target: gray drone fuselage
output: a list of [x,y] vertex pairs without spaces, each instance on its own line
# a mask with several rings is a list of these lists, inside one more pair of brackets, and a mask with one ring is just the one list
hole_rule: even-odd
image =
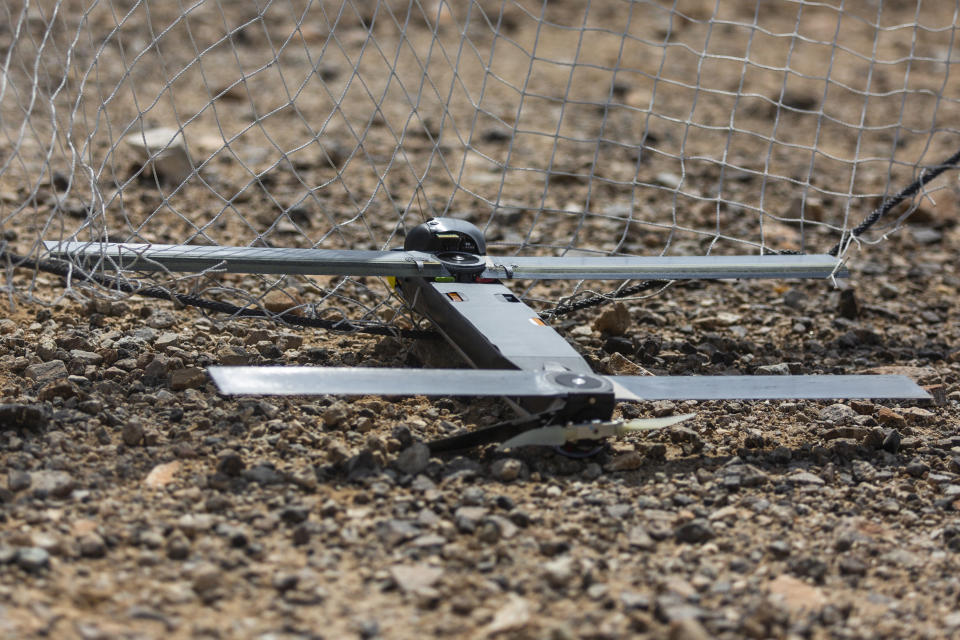
[[[397,289],[414,310],[428,318],[449,343],[473,366],[479,369],[520,370],[536,372],[557,387],[555,396],[512,396],[511,403],[522,414],[541,413],[563,401],[573,408],[570,395],[580,396],[576,413],[579,420],[609,419],[615,403],[612,385],[602,377],[595,375],[587,362],[565,339],[542,320],[537,312],[524,303],[497,279],[483,278],[485,240],[478,228],[462,220],[445,218],[435,218],[411,231],[404,244],[404,250],[434,254],[453,274],[445,278],[397,277]],[[577,374],[546,377],[547,372]]]

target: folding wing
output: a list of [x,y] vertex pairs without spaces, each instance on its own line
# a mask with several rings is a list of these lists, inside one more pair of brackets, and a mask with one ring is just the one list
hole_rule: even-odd
[[[332,395],[431,396],[470,396],[551,397],[565,394],[572,388],[555,373],[515,370],[360,368],[326,367],[233,367],[215,366],[207,369],[221,393],[232,395],[275,395],[298,396]],[[586,380],[601,379],[611,383],[617,400],[764,400],[797,399],[886,398],[908,399],[929,398],[927,392],[905,376],[849,375],[748,376],[602,376],[594,374],[579,376]],[[577,374],[560,374],[570,377]]]
[[[116,243],[48,242],[44,245],[52,256],[70,260],[90,269],[146,271],[197,272],[213,269],[236,273],[418,277],[439,277],[452,275],[451,262],[441,253],[436,254],[414,251],[378,251]],[[826,255],[748,255],[744,256],[640,256],[587,256],[540,257],[532,256],[477,256],[477,275],[484,278],[511,279],[665,279],[792,278],[824,278],[847,275],[837,257]]]

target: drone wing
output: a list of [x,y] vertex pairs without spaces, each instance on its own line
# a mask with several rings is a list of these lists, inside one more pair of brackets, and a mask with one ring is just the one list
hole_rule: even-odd
[[492,271],[491,277],[509,277],[521,279],[623,279],[656,280],[752,278],[827,278],[831,276],[846,276],[847,272],[838,259],[829,255],[740,255],[736,256],[635,256],[488,257],[488,272]]
[[194,272],[213,270],[235,273],[329,275],[370,276],[411,276],[434,277],[449,275],[442,264],[430,255],[417,252],[250,247],[117,243],[49,242],[44,245],[51,255],[69,260],[90,269],[98,268],[108,270]]
[[322,367],[287,366],[281,367],[231,366],[214,366],[207,369],[221,393],[229,395],[282,395],[287,396],[340,395],[356,396],[369,395],[394,396],[557,396],[557,388],[536,372],[517,370],[429,369]]
[[[416,277],[438,277],[452,275],[444,256],[414,251],[381,251],[118,243],[61,242],[47,241],[45,246],[50,255],[70,260],[89,269],[148,271],[195,272],[214,270],[236,273]],[[520,256],[512,257],[478,256],[479,277],[501,279],[663,279],[794,278],[824,278],[847,275],[838,258],[827,255],[749,255],[745,256],[643,256],[574,256],[552,257]]]
[[616,391],[619,400],[757,400],[877,398],[914,399],[929,398],[929,393],[907,377],[896,375],[795,375],[771,376],[755,375],[751,376],[608,376]]
[[[467,396],[556,397],[570,391],[551,381],[549,374],[534,371],[512,370],[362,368],[328,367],[233,367],[215,366],[207,369],[221,392],[228,395],[274,395],[297,396],[333,395],[430,396]],[[903,376],[853,375],[795,376],[605,376],[611,383],[617,400],[762,400],[795,399],[885,398],[912,399],[929,397],[925,391],[911,380]]]

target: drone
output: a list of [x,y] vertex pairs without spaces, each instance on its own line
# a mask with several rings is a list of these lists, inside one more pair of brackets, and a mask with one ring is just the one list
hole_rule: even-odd
[[462,219],[439,216],[416,226],[406,235],[403,250],[343,250],[90,242],[45,242],[49,254],[89,268],[122,271],[216,272],[385,277],[408,306],[426,318],[474,369],[432,369],[277,366],[211,366],[207,371],[220,392],[226,395],[308,396],[329,395],[362,396],[503,397],[517,411],[517,419],[427,442],[433,453],[498,443],[502,449],[534,445],[564,446],[668,426],[690,418],[693,414],[625,422],[612,419],[619,401],[842,399],[859,398],[914,399],[929,398],[927,392],[907,377],[895,375],[787,375],[641,376],[597,374],[571,344],[502,283],[507,280],[661,280],[793,278],[831,279],[850,275],[837,257],[829,255],[643,256],[488,256],[482,230]]

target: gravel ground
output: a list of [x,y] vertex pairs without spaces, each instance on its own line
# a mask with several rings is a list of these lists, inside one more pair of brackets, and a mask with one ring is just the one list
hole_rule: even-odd
[[629,371],[639,365],[655,373],[794,372],[866,372],[880,367],[904,372],[932,387],[940,401],[924,406],[846,402],[623,404],[619,410],[627,416],[697,411],[697,419],[645,438],[624,438],[593,459],[570,460],[536,448],[505,455],[489,450],[431,459],[421,440],[510,417],[496,402],[437,400],[224,398],[217,395],[202,369],[212,363],[246,363],[389,366],[456,365],[438,342],[288,330],[274,325],[212,317],[141,299],[85,306],[66,301],[53,309],[21,308],[0,322],[0,502],[0,633],[8,637],[180,637],[259,638],[485,636],[553,638],[950,637],[958,631],[960,527],[960,356],[956,305],[958,229],[949,224],[897,238],[886,262],[859,261],[847,294],[820,283],[739,283],[679,287],[630,310],[630,322],[616,328],[595,312],[565,319],[560,327],[600,371]]
[[[958,184],[954,173],[909,218],[910,227],[879,245],[850,251],[851,283],[687,283],[613,313],[595,309],[560,317],[554,323],[601,372],[670,374],[903,372],[931,388],[936,401],[925,405],[862,402],[644,403],[617,407],[627,417],[697,412],[695,420],[653,434],[614,441],[597,457],[576,461],[534,448],[505,455],[488,449],[431,459],[422,441],[513,417],[506,406],[493,400],[223,398],[203,371],[210,364],[306,364],[336,366],[459,366],[444,343],[324,332],[202,314],[151,299],[82,302],[51,275],[14,274],[13,292],[60,302],[6,307],[0,322],[0,636],[23,638],[414,638],[423,636],[537,638],[945,638],[960,635],[960,353]],[[943,67],[952,31],[930,27],[883,31],[883,65],[841,54],[831,78],[829,103],[815,77],[832,64],[839,14],[827,5],[805,3],[801,31],[823,41],[798,50],[788,88],[780,69],[783,38],[708,24],[720,7],[748,26],[758,11],[770,34],[797,33],[796,4],[679,3],[689,20],[639,4],[632,28],[650,46],[633,43],[636,74],[571,76],[569,64],[543,65],[530,92],[549,94],[571,83],[569,110],[532,101],[521,115],[514,103],[530,59],[505,47],[494,68],[508,83],[491,83],[472,144],[453,201],[447,176],[424,173],[438,150],[457,168],[462,140],[436,140],[431,128],[448,116],[470,124],[477,107],[462,97],[424,101],[412,125],[408,101],[387,92],[375,119],[345,60],[368,47],[365,26],[345,24],[321,67],[300,52],[300,42],[317,53],[328,35],[308,20],[274,66],[271,45],[290,35],[290,23],[272,14],[241,31],[245,13],[207,1],[180,22],[181,6],[159,3],[132,14],[119,32],[110,2],[88,15],[63,5],[100,37],[115,34],[88,89],[97,109],[112,81],[136,85],[113,96],[110,121],[121,124],[140,112],[133,96],[166,96],[169,81],[149,54],[133,70],[109,54],[123,35],[134,51],[172,21],[158,52],[185,69],[175,86],[179,109],[199,114],[183,132],[206,166],[175,193],[164,193],[152,178],[128,179],[139,170],[131,149],[104,134],[91,140],[93,157],[116,156],[98,178],[103,191],[124,183],[100,220],[112,239],[247,244],[264,237],[277,246],[377,248],[399,244],[398,219],[448,211],[482,225],[497,252],[584,249],[638,254],[754,251],[744,241],[778,249],[826,250],[875,203],[854,194],[894,192],[916,161],[931,164],[955,150],[955,134],[923,135],[932,125],[956,121]],[[89,176],[25,188],[12,171],[0,176],[3,239],[19,252],[87,223]],[[273,288],[261,302],[340,304],[389,320],[374,294],[302,279],[279,281],[228,275],[209,282],[217,292],[229,285],[243,304]],[[948,25],[955,20],[947,3],[885,3],[881,24]],[[866,5],[844,8],[842,44],[851,52],[876,50],[875,11]],[[295,109],[277,109],[286,100],[280,69],[294,80],[317,73],[344,102],[321,136],[314,129],[333,112],[314,82]],[[541,34],[533,15],[505,2],[504,35],[525,47]],[[583,55],[610,68],[619,59],[621,40],[600,33]],[[709,38],[712,58],[670,54],[659,67],[665,34],[700,51]],[[571,41],[544,31],[540,56],[565,61]],[[381,59],[372,55],[359,70],[372,87],[392,79]],[[591,20],[623,30],[620,10],[595,2]],[[553,283],[522,292],[549,305],[571,291]],[[165,97],[147,117],[149,127],[180,122]],[[547,2],[561,24],[578,24],[579,4]],[[601,136],[659,150],[640,159],[633,146],[571,144]],[[201,83],[193,47],[228,42],[205,53],[212,85]],[[747,35],[760,66],[728,65],[725,56],[744,56]],[[384,19],[375,37],[389,50],[399,36]],[[0,107],[9,122],[21,122],[23,106],[8,101]],[[742,136],[728,137],[733,95],[744,94],[734,112]],[[397,77],[419,79],[420,67],[404,58]],[[600,121],[597,101],[613,92],[616,107]],[[34,170],[25,143],[11,166]],[[253,74],[235,86],[238,54]],[[414,21],[405,36],[423,44],[423,23]],[[713,87],[692,106],[688,86]],[[510,137],[514,131],[541,127],[551,134]],[[353,129],[368,132],[355,160]],[[458,43],[458,30],[446,27],[439,41]],[[70,171],[40,152],[41,167]],[[905,74],[919,89],[904,102]],[[404,162],[392,164],[401,130]],[[857,87],[871,91],[869,115]],[[654,95],[648,78],[665,76]]]

